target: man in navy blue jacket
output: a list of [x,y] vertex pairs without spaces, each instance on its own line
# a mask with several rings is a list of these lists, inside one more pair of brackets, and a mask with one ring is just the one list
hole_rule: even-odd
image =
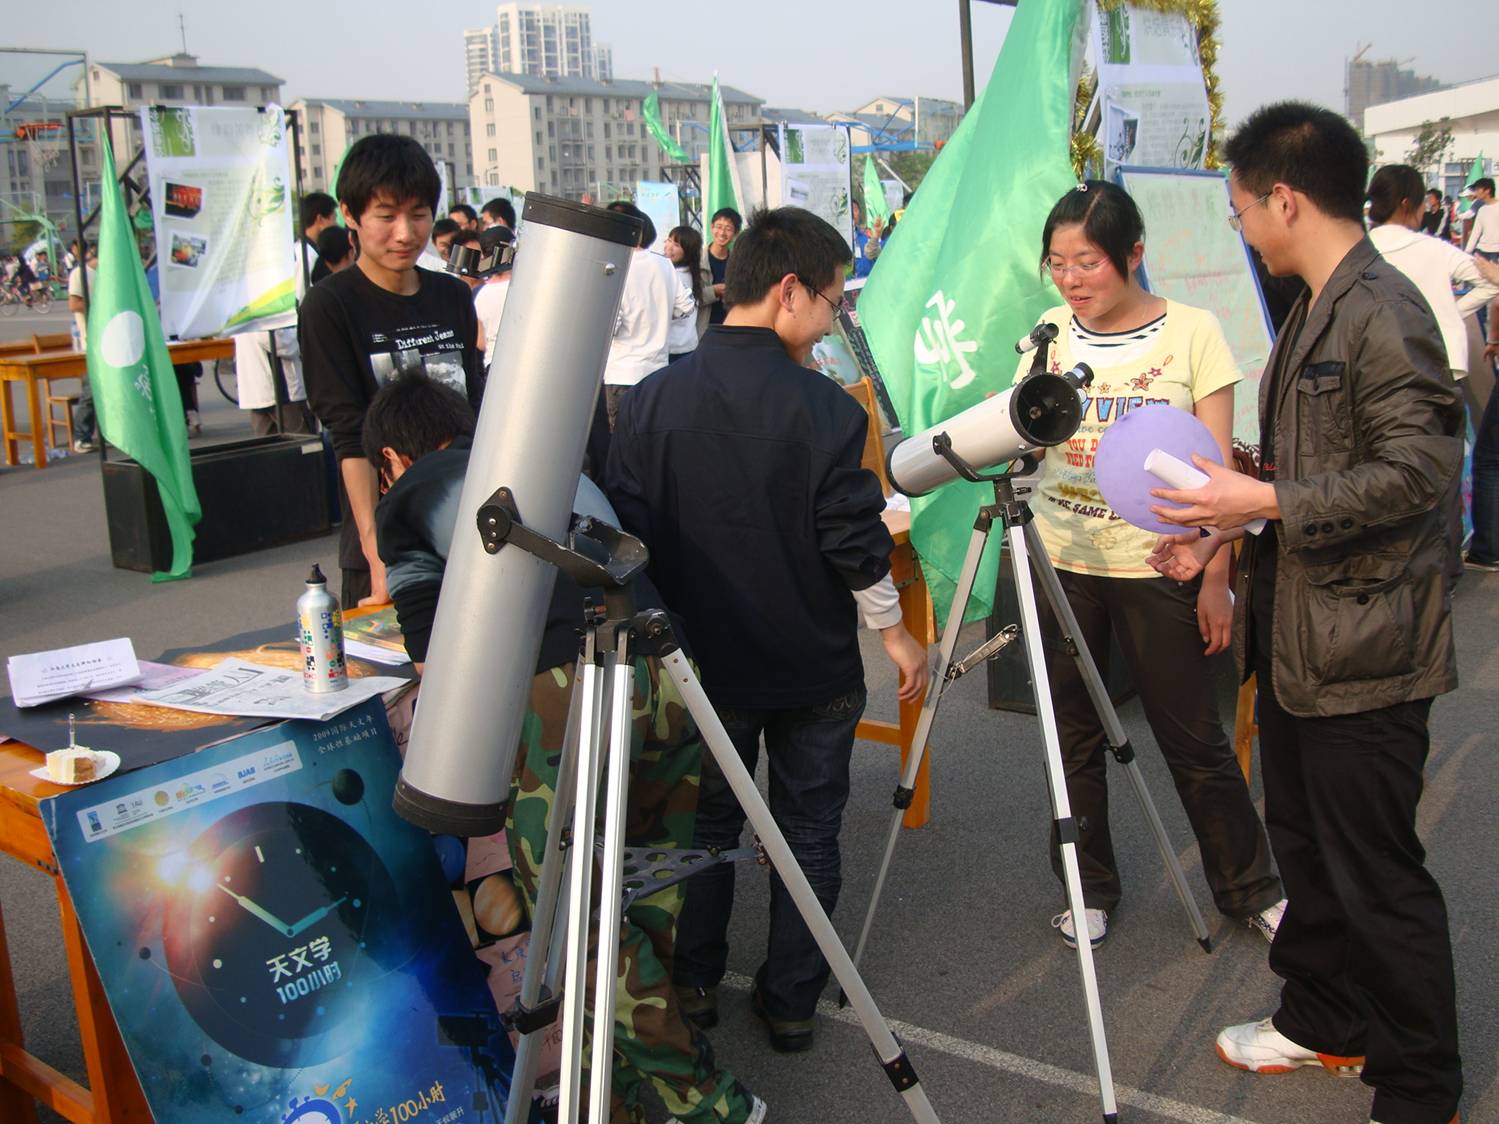
[[[867,700],[857,632],[860,618],[881,631],[887,653],[900,670],[902,699],[921,697],[927,682],[926,653],[904,628],[888,572],[892,541],[880,518],[885,503],[877,477],[860,466],[868,418],[842,387],[802,365],[815,342],[830,331],[850,258],[848,246],[834,228],[804,209],[788,207],[758,214],[736,244],[726,280],[727,319],[707,332],[693,354],[645,378],[621,400],[605,486],[625,529],[641,537],[651,552],[651,575],[666,601],[684,618],[707,692],[752,774],[764,734],[770,778],[770,808],[823,906],[831,914],[841,885],[838,839],[855,728]],[[754,1003],[778,1051],[805,1050],[812,1042],[812,1014],[830,971],[779,878],[772,873],[769,948],[756,980]],[[716,987],[725,972],[733,867],[715,866],[691,879],[677,939],[674,975],[685,1010],[706,1027],[716,1022]],[[713,761],[705,758],[694,845],[732,849],[746,819]]]

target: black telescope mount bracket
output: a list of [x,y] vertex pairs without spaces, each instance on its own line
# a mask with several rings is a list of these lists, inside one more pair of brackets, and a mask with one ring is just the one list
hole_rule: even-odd
[[669,615],[661,609],[637,610],[631,583],[647,566],[650,555],[641,540],[595,517],[574,515],[565,545],[524,526],[520,520],[511,489],[502,486],[479,508],[476,519],[485,551],[494,556],[508,543],[557,568],[591,594],[585,598],[584,627],[618,626],[629,630],[635,641],[634,648],[640,655],[663,655],[679,647]]

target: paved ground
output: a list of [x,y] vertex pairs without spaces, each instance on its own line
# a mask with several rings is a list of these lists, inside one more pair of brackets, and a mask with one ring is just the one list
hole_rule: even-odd
[[0,318],[0,340],[11,340],[25,338],[33,334],[46,334],[65,333],[69,331],[69,315],[65,300],[53,301],[48,312],[44,314],[30,309],[7,306],[8,310]]
[[[986,709],[982,677],[975,674],[949,694],[935,730],[933,823],[903,835],[865,968],[874,997],[905,1043],[931,1100],[946,1123],[1097,1120],[1098,1102],[1075,962],[1047,923],[1062,901],[1045,859],[1047,804],[1034,718]],[[1210,915],[1218,947],[1209,957],[1195,945],[1122,777],[1113,824],[1128,895],[1096,960],[1122,1120],[1356,1123],[1367,1119],[1367,1092],[1359,1083],[1309,1071],[1276,1078],[1242,1076],[1214,1060],[1210,1040],[1220,1025],[1266,1014],[1276,994],[1262,938]],[[110,565],[96,460],[74,456],[40,472],[26,467],[0,472],[0,649],[6,654],[129,634],[141,655],[286,621],[309,562],[335,563],[332,537],[199,567],[191,581],[159,585]],[[1493,983],[1499,944],[1494,777],[1499,761],[1499,577],[1467,576],[1456,597],[1462,687],[1433,710],[1433,747],[1421,820],[1432,866],[1447,892],[1458,967],[1469,1124],[1499,1124],[1499,997]],[[771,1053],[749,1011],[747,986],[764,940],[765,879],[752,870],[742,877],[723,1021],[712,1037],[722,1061],[767,1099],[777,1124],[880,1124],[910,1119],[848,1015],[828,1010],[812,1053],[785,1058]],[[46,878],[0,862],[0,889],[30,1046],[65,1072],[82,1079],[82,1059],[55,930],[57,915]],[[856,937],[879,857],[897,771],[892,749],[859,745],[844,838],[845,890],[836,921],[846,940]],[[1212,912],[1192,838],[1136,703],[1121,712],[1141,754],[1142,768],[1204,912]],[[205,441],[243,432],[239,417],[204,383]],[[874,644],[866,650],[874,713],[893,713],[892,676]]]

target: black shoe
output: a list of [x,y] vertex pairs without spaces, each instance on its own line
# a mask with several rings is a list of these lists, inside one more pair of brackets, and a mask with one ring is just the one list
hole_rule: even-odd
[[704,1030],[714,1028],[719,1021],[716,988],[712,988],[679,986],[674,987],[682,1015]]
[[771,1016],[766,1009],[760,990],[757,986],[752,993],[752,1012],[765,1023],[772,1048],[781,1053],[805,1052],[813,1046],[814,1019],[782,1019]]
[[1464,568],[1482,572],[1499,572],[1499,560],[1490,561],[1477,558],[1470,554],[1464,557]]

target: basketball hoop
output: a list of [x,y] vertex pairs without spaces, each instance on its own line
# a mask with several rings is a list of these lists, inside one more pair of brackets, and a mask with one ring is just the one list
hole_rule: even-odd
[[15,130],[17,140],[25,144],[32,163],[44,173],[54,168],[67,149],[67,134],[62,122],[43,120],[20,123]]

